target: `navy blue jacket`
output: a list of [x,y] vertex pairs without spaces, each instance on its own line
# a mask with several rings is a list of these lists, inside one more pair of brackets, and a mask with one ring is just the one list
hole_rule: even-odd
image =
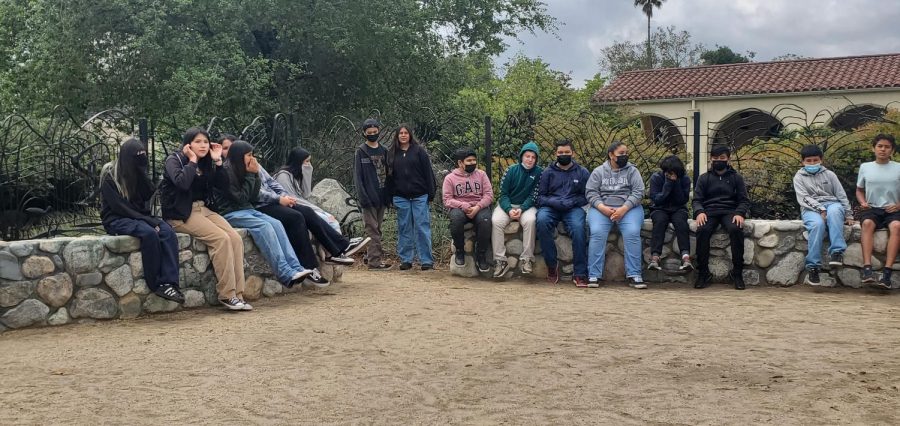
[[558,210],[570,210],[577,207],[582,207],[588,203],[585,194],[585,188],[590,175],[588,170],[573,160],[571,167],[566,170],[559,168],[555,162],[544,170],[540,179],[536,204],[540,207],[548,207]]
[[657,171],[651,177],[649,183],[649,197],[651,201],[650,210],[662,210],[671,213],[681,209],[687,209],[686,203],[689,202],[691,181],[687,175],[683,176],[677,181],[672,181],[666,178],[662,171]]

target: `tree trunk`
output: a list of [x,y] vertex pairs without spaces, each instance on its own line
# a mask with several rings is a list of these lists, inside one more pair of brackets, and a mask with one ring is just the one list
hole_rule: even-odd
[[648,28],[647,49],[647,53],[648,69],[652,69],[653,67],[653,60],[651,50],[651,27],[650,22],[651,18],[648,14]]

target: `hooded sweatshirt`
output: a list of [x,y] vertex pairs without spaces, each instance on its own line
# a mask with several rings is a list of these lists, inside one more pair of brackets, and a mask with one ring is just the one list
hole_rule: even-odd
[[649,197],[651,201],[650,207],[651,211],[660,210],[672,213],[679,210],[687,208],[685,204],[689,201],[690,195],[691,179],[686,175],[675,181],[666,178],[662,171],[657,171],[651,177],[649,183]]
[[501,179],[500,186],[501,194],[497,204],[507,213],[516,205],[524,211],[534,206],[537,195],[538,186],[542,172],[542,168],[536,164],[529,170],[522,163],[522,158],[527,151],[532,151],[539,159],[539,148],[537,144],[533,142],[528,142],[521,149],[519,153],[519,163],[508,168]]
[[430,158],[426,149],[418,144],[410,144],[406,150],[395,155],[392,150],[388,152],[388,167],[389,173],[387,186],[391,195],[411,199],[426,195],[429,202],[433,200],[435,192],[435,178]]
[[820,212],[825,210],[823,203],[834,202],[840,202],[844,208],[845,219],[852,219],[852,209],[845,191],[835,173],[823,167],[815,174],[807,172],[804,168],[800,168],[793,178],[793,184],[797,199],[802,211],[807,211]]
[[387,168],[387,150],[380,144],[374,148],[363,142],[357,149],[354,164],[354,174],[355,184],[358,195],[359,207],[364,208],[380,208],[388,206],[390,202],[385,180],[388,173]]
[[542,173],[538,187],[537,205],[541,207],[548,207],[558,210],[565,211],[588,204],[585,195],[585,187],[590,175],[587,169],[573,160],[569,169],[561,169],[555,161],[546,169]]
[[632,163],[628,163],[617,171],[612,168],[610,161],[606,161],[592,172],[585,189],[587,199],[591,206],[605,205],[609,207],[625,207],[630,209],[641,204],[645,187],[640,173]]
[[693,203],[693,212],[694,218],[702,212],[708,215],[727,214],[731,213],[746,217],[749,211],[750,205],[748,193],[743,177],[729,165],[722,176],[711,170],[700,176],[695,184]]
[[470,174],[466,173],[458,168],[456,168],[444,178],[442,189],[443,205],[449,209],[465,209],[477,205],[484,209],[489,207],[493,200],[493,192],[491,183],[484,171],[477,169]]
[[205,201],[212,196],[213,189],[226,190],[229,184],[227,176],[222,167],[213,165],[208,173],[198,174],[198,164],[189,161],[187,157],[181,152],[177,151],[168,156],[164,164],[165,170],[160,187],[160,196],[163,220],[188,220],[192,210],[192,201]]

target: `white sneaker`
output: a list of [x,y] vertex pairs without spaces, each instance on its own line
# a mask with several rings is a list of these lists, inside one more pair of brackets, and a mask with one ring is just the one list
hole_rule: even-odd
[[635,277],[628,277],[629,284],[632,288],[639,289],[647,289],[647,285],[643,282],[642,277],[638,276],[633,276]]
[[220,299],[219,301],[229,310],[244,310],[244,304],[239,298],[233,297],[229,299]]
[[241,300],[241,302],[243,305],[242,309],[240,310],[248,311],[252,311],[253,309],[252,305],[243,300]]

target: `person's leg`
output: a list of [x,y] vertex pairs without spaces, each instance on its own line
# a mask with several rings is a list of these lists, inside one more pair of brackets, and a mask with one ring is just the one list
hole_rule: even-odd
[[805,262],[806,269],[821,268],[821,259],[822,245],[826,226],[825,222],[820,213],[812,211],[803,211],[801,215],[805,228],[808,233],[808,250]]
[[366,258],[369,266],[377,266],[382,264],[383,250],[382,252],[381,226],[380,213],[382,209],[370,207],[361,209],[366,234],[371,240],[367,247],[367,251]]
[[599,279],[603,277],[605,263],[606,247],[609,233],[613,226],[613,222],[606,216],[594,208],[589,208],[587,219],[590,230],[589,244],[588,253],[588,274],[589,279]]
[[543,257],[548,268],[552,269],[557,267],[557,252],[554,239],[556,227],[560,219],[560,215],[553,209],[549,207],[541,207],[538,211],[536,218],[536,226],[538,238],[539,238]]
[[739,274],[743,271],[744,243],[744,238],[743,229],[733,222],[734,214],[729,214],[722,217],[721,223],[730,238],[732,258],[732,273]]
[[283,284],[289,283],[298,269],[291,266],[280,246],[279,237],[274,227],[267,221],[254,215],[255,210],[240,210],[225,214],[224,217],[232,226],[247,229],[259,250],[275,274],[278,280]]
[[304,218],[308,230],[325,249],[332,256],[338,256],[348,249],[349,243],[349,239],[336,230],[312,208],[304,205],[296,204],[293,209],[300,213]]
[[412,263],[414,259],[413,226],[413,221],[412,208],[410,200],[398,196],[394,196],[393,201],[397,214],[397,253],[402,263]]
[[641,244],[641,231],[644,219],[644,214],[642,206],[635,206],[626,213],[619,222],[618,225],[624,244],[626,277],[641,277],[641,259],[642,255]]
[[863,218],[861,224],[861,237],[862,255],[863,265],[871,265],[871,261],[874,245],[874,235],[875,231],[878,227],[878,219],[877,215],[873,214],[875,209],[869,209],[873,212],[865,212],[867,213]]
[[826,219],[830,242],[829,255],[842,254],[846,249],[847,245],[843,235],[845,217],[845,213],[841,203],[835,202],[830,203],[826,203]]
[[178,289],[179,285],[178,243],[177,236],[175,232],[168,223],[162,222],[159,226],[158,239],[159,237],[160,256],[159,277],[158,282],[171,284]]
[[302,213],[294,209],[276,204],[273,204],[257,208],[264,214],[281,222],[286,232],[291,245],[301,264],[309,268],[319,268],[318,258],[312,245],[310,239],[306,221]]
[[464,226],[469,220],[462,209],[454,209],[449,210],[449,224],[451,236],[456,252],[457,253],[464,252],[465,244]]
[[889,234],[889,239],[886,251],[886,258],[884,265],[886,269],[893,269],[894,260],[896,259],[898,252],[900,252],[900,215],[895,214],[891,220],[889,221],[887,226]]
[[[160,262],[160,241],[156,230],[148,224],[141,220],[129,218],[121,218],[113,221],[106,227],[108,232],[115,235],[124,235],[136,237],[140,240],[140,249],[144,274],[144,278],[147,286],[151,291],[156,292],[160,285],[166,282],[159,282]],[[177,286],[177,273],[175,283]]]
[[696,245],[698,270],[700,274],[709,275],[709,269],[710,241],[711,237],[718,227],[722,216],[714,216],[708,215],[706,223],[698,228],[696,235]]
[[[189,218],[185,221],[175,220],[170,222],[173,228],[177,232],[188,234],[193,236],[207,246],[209,254],[217,280],[217,291],[219,299],[229,300],[236,297],[237,279],[233,265],[238,258],[243,268],[242,251],[238,254],[234,253],[229,234],[208,217],[203,214],[200,207],[195,206]],[[239,279],[243,282],[242,274]]]
[[522,212],[522,214],[519,220],[522,229],[523,239],[522,237],[523,251],[520,257],[521,260],[529,260],[533,261],[534,257],[536,224],[537,209],[533,207]]
[[203,207],[201,211],[209,222],[212,223],[222,231],[227,237],[227,243],[230,248],[231,257],[224,260],[229,263],[234,279],[234,292],[237,298],[243,300],[243,294],[245,287],[244,256],[244,247],[242,238],[230,224],[220,215],[205,207]]
[[431,221],[431,216],[430,205],[428,201],[428,194],[410,200],[412,215],[415,247],[421,265],[432,265],[433,267],[434,262],[432,246]]
[[653,227],[652,230],[650,246],[651,256],[661,256],[666,233],[670,222],[670,215],[666,211],[660,210],[654,210],[650,215]]
[[261,212],[255,210],[251,212],[258,218],[269,223],[275,234],[278,247],[289,267],[298,272],[308,268],[304,267],[299,260],[292,246],[282,223],[276,219]]
[[488,264],[490,263],[487,253],[491,246],[491,209],[481,209],[476,214],[473,220],[476,237],[476,255],[478,259],[481,259]]
[[669,217],[674,229],[676,238],[681,256],[690,255],[690,229],[688,223],[688,213],[686,209],[679,209]]
[[492,242],[493,256],[495,261],[506,261],[505,234],[504,230],[511,220],[508,214],[498,205],[494,208],[491,219],[492,225]]
[[576,207],[565,213],[563,219],[566,228],[572,240],[574,277],[587,278],[588,274],[587,265],[587,237],[585,229],[586,227],[586,213],[584,209],[580,207]]

